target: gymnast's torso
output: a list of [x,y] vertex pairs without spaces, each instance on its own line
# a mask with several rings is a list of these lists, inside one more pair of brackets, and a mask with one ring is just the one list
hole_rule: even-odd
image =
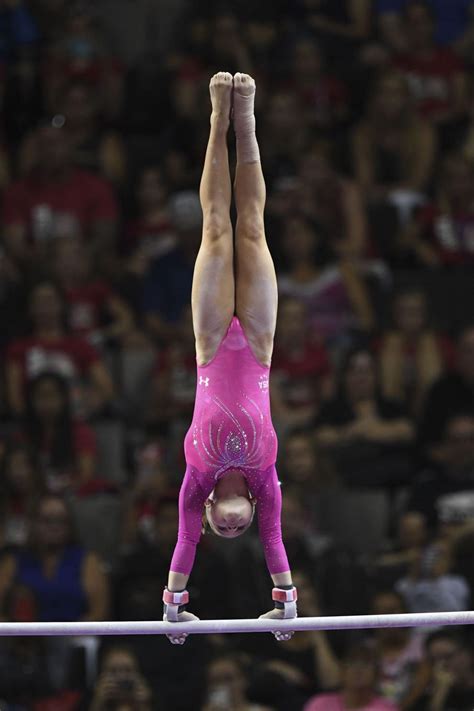
[[264,471],[276,463],[277,451],[277,439],[271,418],[269,386],[270,368],[259,363],[252,351],[238,318],[234,315],[223,340],[211,361],[203,366],[197,366],[197,380],[195,405],[192,423],[185,437],[184,445],[187,464],[216,481],[229,469],[238,469],[248,476],[257,470]]

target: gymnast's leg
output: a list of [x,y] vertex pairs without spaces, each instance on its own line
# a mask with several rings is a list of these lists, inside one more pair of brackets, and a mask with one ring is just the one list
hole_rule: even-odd
[[192,289],[192,302],[193,324],[196,341],[196,349],[199,366],[206,363],[212,358],[232,319],[235,307],[232,224],[230,218],[231,184],[228,160],[227,134],[230,118],[233,76],[225,72],[221,72],[211,77],[210,90],[212,107],[210,135],[206,153],[200,188],[200,196],[203,213],[203,227],[202,240],[195,266]]
[[249,75],[239,73],[234,76],[234,112],[233,117],[237,143],[237,161],[234,186],[234,191],[237,213],[236,236],[236,312],[254,353],[258,360],[265,365],[270,365],[277,314],[277,283],[273,261],[266,241],[264,227],[264,211],[266,192],[258,145],[255,134],[254,102],[255,90],[255,82]]
[[[255,131],[254,105],[255,83],[251,77],[245,74],[235,74],[234,79],[234,112],[233,116],[237,142],[237,162],[234,189],[237,212],[236,239],[236,312],[254,353],[262,364],[270,366],[277,313],[277,283],[273,261],[266,241],[264,227],[264,211],[266,192]],[[272,576],[275,585],[293,586],[290,571]]]

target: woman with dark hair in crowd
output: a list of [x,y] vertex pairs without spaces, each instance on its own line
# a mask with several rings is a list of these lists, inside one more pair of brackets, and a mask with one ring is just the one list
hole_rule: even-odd
[[367,221],[360,189],[356,181],[341,174],[336,168],[334,156],[334,145],[325,141],[317,140],[307,147],[301,157],[298,167],[298,176],[300,180],[300,211],[322,228],[333,255],[356,261],[365,255],[367,239]]
[[410,441],[413,436],[413,427],[409,420],[404,416],[402,408],[395,402],[387,400],[380,396],[376,365],[373,355],[367,348],[358,347],[351,350],[346,356],[342,366],[337,396],[321,408],[320,423],[317,432],[317,439],[320,444],[328,446],[345,444],[357,439],[375,442],[397,442]]
[[205,700],[201,711],[219,711],[225,709],[229,711],[270,711],[269,707],[249,702],[247,693],[248,681],[248,675],[245,662],[238,654],[231,654],[227,653],[212,660],[207,668],[207,686],[205,694]]
[[388,481],[397,482],[406,475],[409,447],[414,437],[414,428],[403,407],[396,401],[386,399],[380,393],[380,385],[374,356],[367,348],[357,347],[348,352],[341,366],[338,391],[335,397],[322,406],[316,429],[316,440],[319,445],[330,450],[344,479],[357,484],[367,483],[382,485]]
[[434,267],[463,266],[472,267],[474,263],[474,241],[472,237],[474,226],[474,169],[472,161],[461,154],[452,153],[445,156],[440,164],[434,200],[423,208],[402,234],[402,248],[409,252],[420,266]]
[[74,542],[71,515],[65,502],[60,496],[46,495],[39,499],[33,519],[33,528],[29,546],[25,549],[10,553],[3,557],[0,563],[0,619],[7,620],[15,617],[14,610],[17,605],[28,606],[30,620],[52,621],[105,620],[107,616],[109,601],[108,582],[98,557]]
[[29,535],[31,516],[32,512],[43,486],[43,482],[31,449],[23,443],[14,440],[9,442],[1,461],[0,474],[0,548],[25,545]]
[[118,711],[124,709],[134,709],[134,711],[150,711],[155,708],[152,704],[152,694],[149,684],[141,672],[138,659],[131,648],[114,644],[106,648],[101,661],[100,673],[93,690],[90,704],[87,708],[91,711]]
[[73,419],[68,385],[66,380],[56,373],[43,373],[30,382],[27,397],[27,405],[24,428],[28,444],[36,451],[42,472],[49,490],[57,492],[69,489],[77,490],[86,485],[94,478],[96,471],[97,449],[95,435],[92,429],[84,423]]
[[282,245],[287,269],[278,276],[278,288],[281,295],[298,299],[306,305],[310,328],[326,341],[329,347],[337,350],[346,345],[355,330],[370,331],[373,325],[373,312],[365,285],[351,262],[347,260],[337,261],[329,241],[322,230],[310,219],[301,215],[290,216],[285,222],[283,228]]
[[403,402],[413,411],[418,409],[427,390],[443,371],[454,363],[454,344],[430,327],[430,315],[428,309],[427,296],[421,287],[411,286],[400,290],[393,295],[392,306],[393,327],[385,332],[374,344],[380,370],[382,396]]
[[[86,340],[70,335],[65,324],[65,299],[59,287],[54,281],[46,279],[37,283],[31,290],[29,301],[30,332],[28,336],[12,341],[8,348],[6,356],[6,386],[8,402],[13,414],[17,416],[24,414],[26,403],[26,393],[28,382],[42,372],[55,372],[66,378],[71,388],[76,387],[73,407],[84,411],[88,414],[99,411],[109,402],[113,395],[114,387],[110,376],[97,352]],[[81,387],[83,378],[89,379],[89,386],[87,390]]]
[[411,99],[408,84],[403,75],[392,70],[381,75],[377,80],[373,88],[366,115],[356,127],[353,134],[353,151],[355,176],[369,202],[388,200],[391,194],[398,190],[408,191],[417,194],[426,190],[431,173],[436,150],[436,141],[435,134],[430,124],[419,117]]
[[342,675],[342,687],[341,692],[317,695],[305,705],[304,711],[347,711],[351,709],[363,711],[398,711],[399,707],[384,699],[377,694],[377,684],[380,666],[377,653],[370,645],[363,643],[358,643],[349,648],[344,656]]
[[[277,311],[277,284],[273,261],[266,240],[264,228],[265,185],[255,131],[254,105],[255,81],[247,74],[220,72],[211,79],[210,90],[212,108],[210,133],[200,188],[203,216],[202,241],[195,265],[192,293],[192,306],[197,355],[197,388],[193,420],[185,438],[186,470],[179,497],[179,525],[178,540],[171,563],[167,586],[163,595],[165,619],[178,623],[196,618],[182,609],[190,597],[186,589],[201,533],[203,509],[213,532],[226,538],[235,538],[248,529],[257,510],[260,533],[268,569],[274,585],[272,596],[275,606],[265,617],[272,619],[290,619],[296,616],[296,593],[281,533],[281,493],[276,467],[277,437],[272,423],[269,398],[269,378]],[[231,112],[236,136],[237,161],[234,188],[238,215],[235,236],[235,274],[233,232],[230,218],[231,188],[227,143]],[[176,624],[177,632],[169,636],[173,643],[182,644],[186,637]],[[276,631],[277,639],[289,639],[292,634]]]

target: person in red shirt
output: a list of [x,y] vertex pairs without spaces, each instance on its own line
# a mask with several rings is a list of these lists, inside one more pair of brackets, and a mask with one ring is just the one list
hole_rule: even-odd
[[445,157],[441,165],[435,200],[424,207],[413,222],[409,224],[403,237],[403,245],[414,254],[420,265],[432,267],[474,265],[474,170],[470,161],[462,155],[452,154]]
[[291,86],[295,90],[301,105],[306,114],[311,126],[316,129],[330,131],[340,125],[349,117],[349,95],[347,87],[342,81],[335,76],[325,71],[324,61],[320,49],[312,38],[304,37],[296,42],[293,50],[291,80]]
[[465,114],[467,107],[467,84],[463,61],[450,48],[437,46],[434,40],[434,20],[429,6],[421,1],[409,3],[404,12],[403,24],[407,45],[407,51],[394,57],[393,63],[407,78],[413,96],[422,115],[437,124],[444,124],[458,120]]
[[174,230],[169,208],[167,191],[161,168],[157,166],[148,166],[141,173],[137,181],[136,200],[138,209],[136,218],[129,221],[126,227],[123,249],[127,254],[132,253],[132,258],[142,254],[145,259],[158,258],[171,250],[177,243],[177,238]]
[[116,341],[127,335],[132,327],[132,313],[125,303],[113,290],[106,281],[93,277],[90,258],[84,243],[75,239],[63,239],[56,244],[54,267],[56,276],[65,296],[68,306],[68,324],[70,331],[76,335],[88,338],[90,342],[97,345],[111,340]]
[[51,125],[38,128],[35,135],[38,160],[35,167],[25,179],[14,181],[4,194],[4,241],[6,249],[16,261],[27,264],[36,263],[37,258],[47,256],[52,240],[68,235],[74,235],[90,242],[92,251],[98,255],[108,255],[113,252],[117,217],[117,205],[111,188],[104,180],[93,174],[74,167],[72,147],[67,134],[62,128]]
[[[13,341],[8,347],[6,357],[6,385],[8,402],[13,414],[22,415],[25,410],[27,384],[36,376],[47,371],[59,374],[66,378],[77,397],[74,403],[76,411],[84,410],[89,414],[99,411],[110,401],[114,393],[113,383],[97,352],[86,340],[69,335],[63,325],[64,311],[64,302],[58,287],[52,281],[43,281],[36,285],[30,296],[30,315],[33,325],[31,334],[27,337]],[[82,378],[89,382],[87,390],[82,384]]]
[[332,394],[332,382],[331,367],[327,352],[322,343],[311,337],[308,325],[308,317],[305,305],[299,299],[287,298],[280,303],[275,345],[272,361],[273,368],[272,389],[272,404],[276,419],[285,425],[292,426],[310,424],[316,417],[322,397],[326,399]]

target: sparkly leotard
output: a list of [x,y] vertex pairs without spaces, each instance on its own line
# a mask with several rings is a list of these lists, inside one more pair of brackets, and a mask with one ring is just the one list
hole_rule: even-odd
[[187,466],[179,497],[179,525],[178,540],[171,564],[171,571],[189,575],[194,561],[196,547],[201,535],[203,505],[219,479],[230,469],[241,471],[245,477],[250,494],[257,500],[257,514],[260,534],[269,571],[273,574],[289,571],[289,566],[281,535],[281,493],[276,469],[277,441],[271,418],[269,395],[269,368],[260,364],[254,356],[238,319],[235,315],[212,361],[203,366],[197,366],[197,381],[195,405],[192,423],[185,437],[184,447]]

